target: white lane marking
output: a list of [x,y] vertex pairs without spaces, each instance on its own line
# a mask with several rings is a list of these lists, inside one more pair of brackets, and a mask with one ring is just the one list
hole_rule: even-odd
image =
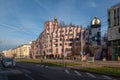
[[24,74],[25,76],[32,80],[34,80],[32,77],[27,74]]
[[33,72],[28,71],[30,70],[22,69],[22,71],[26,73],[31,74]]
[[113,79],[110,77],[105,75],[101,75],[105,78],[108,79]]
[[75,70],[74,72],[79,76],[82,76],[79,72]]
[[68,74],[70,73],[67,69],[63,70]]
[[44,67],[44,65],[41,65],[41,67]]
[[48,66],[45,66],[45,68],[48,68]]
[[85,73],[88,75],[94,78],[96,78],[96,76],[94,76],[94,75],[90,73]]
[[22,71],[16,70],[11,70],[7,71],[0,71],[0,74],[22,74]]

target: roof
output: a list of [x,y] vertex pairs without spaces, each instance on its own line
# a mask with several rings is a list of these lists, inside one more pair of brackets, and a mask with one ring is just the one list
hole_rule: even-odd
[[112,8],[116,8],[114,7],[120,6],[120,3],[119,3],[117,4],[116,4],[112,6],[110,7]]

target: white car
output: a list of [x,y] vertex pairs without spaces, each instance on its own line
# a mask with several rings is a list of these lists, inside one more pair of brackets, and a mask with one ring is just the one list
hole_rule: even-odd
[[11,58],[2,58],[2,63],[4,67],[15,67],[16,65],[15,61]]

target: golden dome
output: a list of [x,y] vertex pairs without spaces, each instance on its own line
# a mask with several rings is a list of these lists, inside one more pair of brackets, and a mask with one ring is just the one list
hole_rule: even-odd
[[92,27],[93,26],[97,25],[101,25],[101,23],[100,19],[95,16],[93,20],[91,22]]

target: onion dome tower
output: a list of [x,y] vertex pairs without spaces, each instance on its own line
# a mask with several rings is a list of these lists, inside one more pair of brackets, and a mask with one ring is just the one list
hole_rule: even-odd
[[91,42],[92,40],[92,45],[97,46],[101,45],[101,20],[95,16],[93,20],[91,22],[91,40],[92,38]]

